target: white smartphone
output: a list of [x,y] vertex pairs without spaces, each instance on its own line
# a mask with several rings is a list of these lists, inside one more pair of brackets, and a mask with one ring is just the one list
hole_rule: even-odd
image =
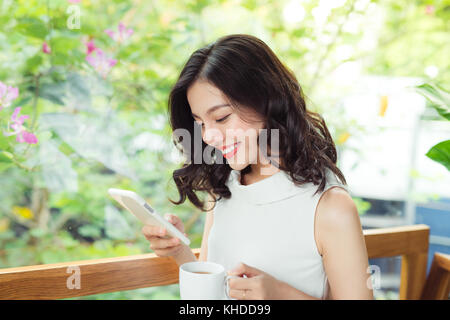
[[107,192],[119,203],[128,211],[134,215],[143,223],[147,225],[152,225],[164,228],[167,230],[167,234],[173,237],[179,238],[181,241],[187,245],[190,245],[190,241],[187,237],[168,221],[159,215],[144,199],[134,192],[132,191],[120,189],[110,188]]

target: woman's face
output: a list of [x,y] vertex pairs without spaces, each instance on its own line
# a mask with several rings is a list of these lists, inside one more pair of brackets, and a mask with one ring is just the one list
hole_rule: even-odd
[[254,112],[250,116],[252,119],[251,123],[243,121],[220,90],[207,82],[201,81],[197,81],[187,90],[187,97],[191,110],[192,115],[196,123],[202,127],[202,138],[205,143],[220,150],[232,169],[237,170],[241,170],[245,168],[250,164],[256,164],[260,162],[257,141],[258,134],[263,127],[263,123],[260,118]]

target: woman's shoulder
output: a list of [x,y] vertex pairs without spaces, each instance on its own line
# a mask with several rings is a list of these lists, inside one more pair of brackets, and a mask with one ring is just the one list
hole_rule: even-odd
[[[319,237],[320,248],[327,241],[324,237],[330,238],[335,236],[342,232],[347,232],[356,227],[360,228],[360,222],[357,208],[352,198],[348,192],[339,186],[333,186],[322,194],[316,209],[316,231]],[[322,253],[324,251],[318,250]]]
[[320,196],[317,206],[316,211],[320,213],[323,218],[327,218],[332,220],[335,215],[345,214],[347,212],[351,211],[356,208],[355,204],[351,196],[347,185],[339,179],[337,174],[334,171],[327,167],[326,170],[326,182],[325,187]]
[[[355,205],[352,198],[346,189],[341,185],[332,185],[330,188],[323,192],[316,209],[323,211],[328,211],[335,206],[337,206],[340,208],[347,208]],[[338,210],[333,210],[336,211]]]

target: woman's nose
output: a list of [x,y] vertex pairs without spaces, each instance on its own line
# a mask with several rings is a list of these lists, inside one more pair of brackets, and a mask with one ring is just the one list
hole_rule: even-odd
[[206,144],[214,146],[220,146],[223,140],[223,136],[221,131],[215,128],[207,128],[205,127],[203,135],[203,139]]

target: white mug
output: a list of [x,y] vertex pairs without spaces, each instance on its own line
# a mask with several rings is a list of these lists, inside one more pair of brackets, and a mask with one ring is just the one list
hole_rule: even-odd
[[183,300],[223,300],[230,299],[229,294],[228,280],[237,276],[228,276],[225,269],[222,265],[213,262],[195,261],[182,264],[179,268],[179,276],[180,298]]

